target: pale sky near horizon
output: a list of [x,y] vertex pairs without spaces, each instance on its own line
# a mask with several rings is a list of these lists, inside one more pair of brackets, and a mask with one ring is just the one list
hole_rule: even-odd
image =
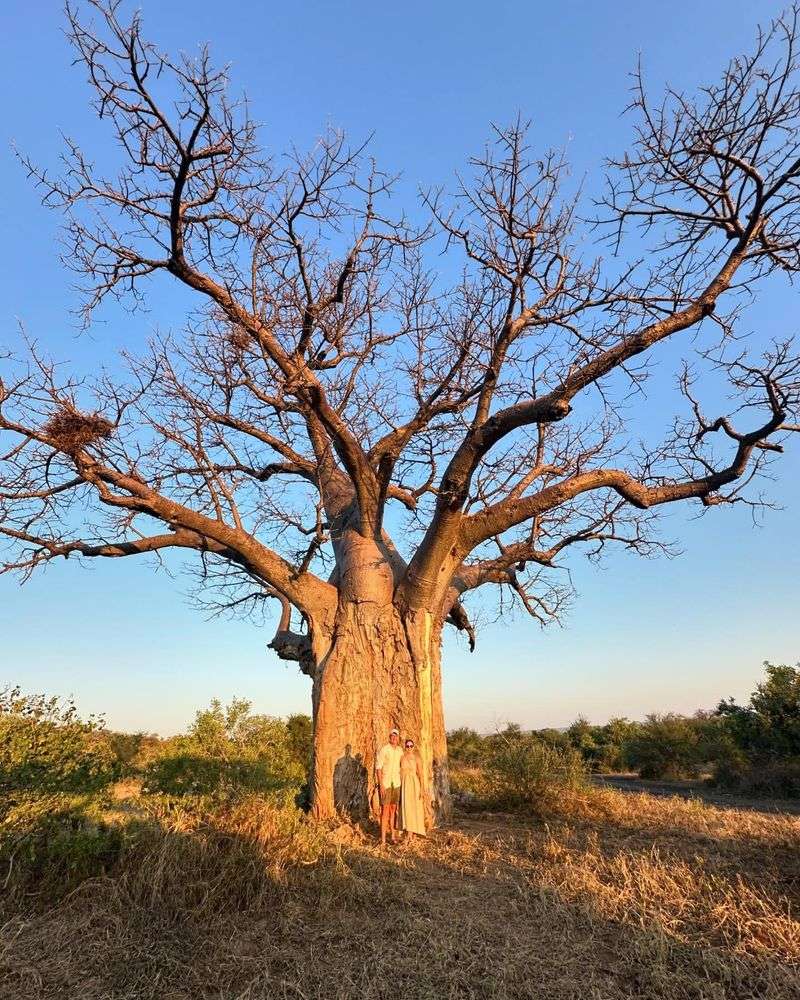
[[[767,19],[783,5],[732,0],[664,4],[563,2],[408,2],[402,5],[355,2],[294,4],[230,0],[222,7],[204,0],[140,0],[147,36],[172,52],[209,41],[218,62],[231,62],[234,86],[245,90],[274,150],[308,146],[329,122],[359,139],[374,131],[373,151],[383,168],[402,171],[401,197],[413,198],[416,186],[446,182],[486,140],[490,122],[531,117],[535,144],[566,147],[576,176],[591,190],[598,183],[603,156],[619,153],[630,143],[631,121],[620,115],[639,53],[654,90],[666,80],[685,90],[715,79],[731,56],[751,46],[758,16]],[[760,677],[762,660],[793,663],[800,658],[800,545],[800,440],[776,466],[771,492],[783,509],[767,512],[759,528],[745,508],[720,509],[698,520],[696,507],[669,510],[663,534],[680,542],[681,556],[647,561],[618,551],[599,569],[576,557],[569,562],[579,596],[564,625],[543,631],[523,616],[484,626],[474,655],[449,634],[444,655],[447,726],[468,724],[484,731],[513,720],[527,727],[564,726],[580,713],[599,723],[615,715],[712,707],[724,695],[745,699]],[[279,715],[310,709],[309,680],[265,650],[271,628],[203,618],[184,597],[188,583],[129,560],[93,562],[87,569],[62,561],[21,589],[17,580],[0,576],[0,682],[21,683],[27,690],[74,696],[83,713],[103,711],[114,728],[177,732],[212,698],[248,697],[258,710]],[[79,333],[69,313],[77,299],[57,256],[58,218],[43,208],[11,151],[11,143],[56,167],[62,131],[91,146],[104,141],[104,129],[90,116],[82,70],[72,67],[58,1],[6,4],[0,14],[0,85],[5,98],[0,131],[0,219],[5,237],[0,283],[0,345],[18,343],[18,324],[55,356],[86,372],[124,346],[136,349],[156,327],[180,329],[183,301],[163,280],[150,283],[148,313],[133,316],[108,308],[88,333]],[[779,287],[757,301],[747,321],[762,332],[797,333],[800,290]],[[655,396],[645,429],[669,423]]]

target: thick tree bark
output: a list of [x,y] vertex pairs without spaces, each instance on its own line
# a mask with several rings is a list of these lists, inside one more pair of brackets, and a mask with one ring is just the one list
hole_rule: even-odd
[[420,612],[404,618],[392,604],[351,601],[340,604],[330,650],[317,669],[313,688],[314,750],[311,785],[313,810],[320,819],[342,814],[352,818],[364,818],[376,810],[375,758],[393,726],[414,740],[423,760],[425,780],[423,792],[428,822],[439,825],[449,819],[451,809],[441,685],[440,651],[441,625],[430,613]]

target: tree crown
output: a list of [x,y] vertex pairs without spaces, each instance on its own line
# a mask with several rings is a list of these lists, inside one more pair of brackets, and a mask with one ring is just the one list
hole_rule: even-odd
[[[565,192],[566,161],[558,152],[535,153],[524,121],[499,129],[453,192],[425,191],[423,224],[391,211],[392,178],[337,133],[325,134],[310,153],[279,160],[266,154],[246,102],[232,98],[226,71],[215,69],[208,52],[173,60],[143,38],[139,14],[124,21],[121,0],[89,0],[93,18],[68,5],[69,35],[101,115],[121,151],[119,169],[105,176],[75,144],[68,143],[62,173],[55,177],[24,160],[47,204],[65,213],[66,263],[83,278],[85,321],[109,295],[140,302],[151,278],[171,278],[195,293],[198,307],[182,335],[156,339],[144,356],[128,358],[129,380],[66,378],[34,349],[0,383],[0,531],[10,545],[4,568],[26,574],[57,556],[120,557],[181,548],[198,554],[198,573],[220,607],[245,609],[273,596],[283,605],[275,649],[302,662],[309,646],[291,627],[295,608],[310,631],[329,632],[339,598],[391,600],[410,613],[426,610],[474,636],[462,599],[480,586],[499,586],[542,622],[557,615],[567,593],[550,572],[567,548],[584,547],[595,556],[613,541],[645,554],[664,548],[653,530],[654,512],[663,504],[759,502],[748,490],[797,425],[800,361],[789,338],[754,357],[741,333],[740,311],[749,294],[770,274],[800,270],[800,101],[795,52],[798,10],[793,8],[759,33],[755,47],[693,98],[669,90],[657,103],[648,98],[641,73],[634,74],[632,147],[608,165],[605,196],[589,210]],[[658,445],[630,447],[658,346],[671,338],[682,347],[681,410]],[[732,391],[729,411],[708,417],[698,397],[698,370],[724,374]],[[592,254],[588,234],[611,240],[612,258]],[[67,531],[78,511],[85,528],[77,539]]]

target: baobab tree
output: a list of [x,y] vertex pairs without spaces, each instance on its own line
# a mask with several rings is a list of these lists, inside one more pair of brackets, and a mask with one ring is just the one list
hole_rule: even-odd
[[[267,157],[256,125],[208,54],[172,59],[143,38],[139,16],[125,20],[118,0],[95,0],[88,16],[68,6],[69,36],[121,161],[105,175],[77,145],[68,142],[58,176],[24,160],[48,204],[64,213],[65,263],[84,279],[84,320],[111,295],[136,305],[169,280],[185,287],[197,300],[182,332],[153,339],[144,354],[126,356],[127,376],[67,376],[33,344],[27,357],[7,359],[0,394],[0,531],[8,544],[3,568],[26,577],[55,559],[128,558],[184,550],[201,592],[220,607],[243,610],[277,601],[281,618],[270,648],[311,677],[314,732],[312,795],[319,816],[366,811],[375,754],[391,724],[416,737],[424,760],[429,805],[438,818],[447,817],[449,797],[440,661],[442,630],[451,625],[476,642],[468,608],[473,591],[488,587],[544,622],[558,615],[565,593],[558,567],[569,549],[596,554],[613,543],[643,554],[659,549],[655,515],[663,506],[689,500],[703,506],[761,502],[752,485],[797,425],[800,363],[789,340],[749,349],[740,313],[755,290],[800,269],[800,95],[796,69],[797,9],[759,33],[755,47],[693,98],[670,90],[654,103],[636,73],[630,110],[635,126],[629,151],[607,165],[605,195],[588,207],[570,192],[563,155],[532,151],[524,123],[498,129],[452,192],[424,191],[412,219],[390,211],[391,178],[337,133],[323,136],[308,155]],[[677,356],[674,409],[659,441],[631,444],[656,417],[647,396],[647,377]],[[701,396],[709,372],[730,385],[729,404],[707,416]]]

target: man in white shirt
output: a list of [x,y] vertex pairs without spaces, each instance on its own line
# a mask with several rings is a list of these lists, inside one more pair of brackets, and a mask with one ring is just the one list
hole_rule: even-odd
[[385,847],[387,830],[390,832],[392,844],[397,842],[395,823],[396,812],[400,799],[401,778],[400,763],[403,751],[400,742],[400,732],[396,729],[392,729],[389,735],[389,742],[380,749],[376,759],[376,775],[381,801],[381,845]]

